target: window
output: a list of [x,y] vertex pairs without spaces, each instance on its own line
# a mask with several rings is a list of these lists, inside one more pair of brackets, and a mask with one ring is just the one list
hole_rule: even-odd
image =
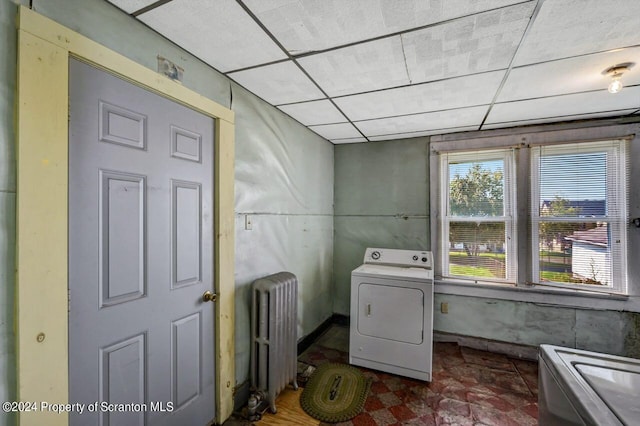
[[532,148],[531,185],[531,225],[533,262],[532,267],[533,282],[598,291],[624,292],[626,288],[626,183],[625,144],[619,141],[611,142],[572,144]]
[[[626,239],[627,229],[627,184],[626,141],[572,143],[493,150],[456,151],[440,154],[440,275],[443,280],[479,283],[499,283],[520,286],[540,285],[623,294],[627,291]],[[519,210],[522,218],[516,217]]]
[[442,156],[442,180],[444,186],[441,211],[445,212],[443,223],[443,276],[481,281],[515,282],[516,261],[514,223],[513,170],[513,157],[510,150],[446,154]]

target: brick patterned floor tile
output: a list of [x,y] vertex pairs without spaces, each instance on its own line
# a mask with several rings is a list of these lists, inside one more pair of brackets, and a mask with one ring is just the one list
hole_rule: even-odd
[[537,416],[537,412],[535,417],[528,414],[520,410],[516,410],[509,413],[510,418],[514,419],[519,426],[538,426],[539,424]]
[[514,365],[505,355],[492,353],[471,348],[461,347],[461,353],[463,358],[467,364],[474,364],[493,369],[498,370],[511,371],[515,373],[516,369]]
[[[492,396],[501,395],[508,391],[504,389],[492,387],[480,384],[469,387],[468,390],[471,392],[479,393]],[[496,391],[497,388],[500,391]]]
[[444,397],[464,402],[468,402],[467,399],[468,388],[447,388],[442,391],[441,394]]
[[378,425],[372,416],[368,413],[361,413],[361,414],[357,416],[353,419],[351,421],[354,426],[378,426]]
[[422,385],[424,386],[414,386],[410,389],[411,393],[415,398],[420,399],[426,400],[428,398],[437,395],[437,394],[434,390],[429,387]]
[[526,373],[521,373],[521,375],[523,379],[529,388],[532,394],[537,395],[538,393],[538,375],[535,373],[524,372]]
[[402,404],[402,400],[399,398],[393,393],[392,392],[388,392],[388,393],[379,394],[377,395],[378,397],[385,407],[389,407],[398,405]]
[[456,343],[440,342],[436,342],[433,347],[434,353],[433,357],[434,361],[440,361],[446,367],[463,364],[466,363],[461,353],[460,347]]
[[378,426],[383,426],[392,425],[398,423],[397,419],[395,417],[387,408],[379,410],[369,413],[374,420]]
[[461,382],[470,386],[473,385],[473,380],[480,384],[491,385],[505,389],[518,394],[531,395],[528,387],[520,375],[516,372],[511,372],[486,368],[468,364],[463,366],[457,366],[449,369],[453,376]]
[[436,342],[433,346],[434,353],[440,355],[447,355],[451,356],[460,355],[460,347],[457,343],[451,342]]
[[512,413],[486,407],[479,406],[471,403],[471,411],[474,419],[482,423],[489,425],[514,426],[521,426],[512,417]]
[[537,362],[528,360],[520,359],[516,359],[512,358],[511,360],[517,369],[521,373],[533,373],[537,375],[538,371],[538,366]]
[[531,403],[533,404],[528,404],[520,408],[519,410],[525,413],[529,416],[535,419],[538,419],[538,412],[539,414],[538,408],[538,404],[536,403]]
[[403,422],[416,418],[418,416],[410,409],[404,405],[398,405],[387,408],[394,416],[398,421]]
[[460,401],[447,398],[443,398],[438,404],[437,409],[437,413],[446,412],[455,414],[462,417],[471,417],[470,404]]
[[375,371],[367,369],[361,369],[363,374],[366,377],[364,378],[370,379],[374,381],[379,381],[377,374],[376,375]]
[[527,405],[534,404],[537,406],[537,396],[531,395],[525,395],[512,393],[508,391],[502,390],[503,391],[497,395],[514,406],[519,408]]
[[385,408],[385,406],[380,400],[377,395],[370,394],[367,398],[365,402],[364,409],[364,411],[368,412],[375,411],[380,409]]
[[[473,419],[469,418],[463,418],[453,415],[443,414],[445,415],[436,414],[435,418],[437,426],[477,426]],[[497,426],[495,425],[486,425],[489,426]]]
[[422,417],[430,415],[433,416],[433,409],[429,406],[425,400],[414,399],[406,403],[407,408],[408,408],[418,417]]
[[403,388],[395,391],[393,393],[398,397],[402,404],[406,404],[409,401],[415,397],[411,391],[410,388],[404,387]]
[[438,393],[453,392],[459,390],[467,389],[469,386],[464,384],[460,381],[452,377],[448,377],[443,379],[438,380],[434,380],[429,386],[429,388]]
[[504,399],[500,397],[496,396],[473,392],[467,392],[466,396],[466,400],[471,403],[482,406],[488,408],[496,409],[501,411],[506,412],[516,409],[514,405]]
[[388,393],[392,391],[386,386],[386,384],[380,381],[375,381],[371,383],[370,391],[375,394],[376,394]]
[[387,387],[390,391],[394,391],[402,389],[406,387],[406,386],[403,380],[399,377],[390,377],[386,379],[385,378],[384,382]]
[[538,366],[536,362],[524,360],[520,360],[512,359],[513,363],[532,393],[537,396],[538,394]]
[[437,426],[435,416],[432,412],[431,414],[425,415],[402,423],[403,425],[422,426]]
[[[538,416],[537,395],[537,362],[510,358],[503,355],[460,347],[455,343],[435,342],[434,347],[432,382],[427,382],[364,368],[360,368],[366,378],[371,380],[370,392],[364,406],[363,412],[350,421],[338,424],[338,426],[452,425],[463,426],[467,425],[488,426],[536,425]],[[299,357],[299,361],[311,365],[317,366],[327,362],[348,362],[348,353],[315,344]]]

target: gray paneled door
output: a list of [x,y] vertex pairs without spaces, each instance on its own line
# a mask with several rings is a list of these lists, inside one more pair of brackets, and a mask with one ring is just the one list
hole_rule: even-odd
[[214,121],[208,117],[76,60],[70,61],[69,181],[69,362],[70,402],[86,404],[101,403],[97,411],[71,415],[71,425],[204,425],[214,418],[214,303],[203,303],[203,292],[213,289],[213,145]]

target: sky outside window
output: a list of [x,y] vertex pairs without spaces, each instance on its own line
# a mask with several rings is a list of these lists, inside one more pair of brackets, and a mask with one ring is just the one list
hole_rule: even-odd
[[478,164],[482,165],[482,169],[487,170],[492,172],[500,170],[500,171],[504,171],[504,161],[501,159],[495,159],[497,160],[492,160],[469,162],[449,163],[449,177],[450,181],[454,179],[457,174],[461,177],[465,177],[473,165]]

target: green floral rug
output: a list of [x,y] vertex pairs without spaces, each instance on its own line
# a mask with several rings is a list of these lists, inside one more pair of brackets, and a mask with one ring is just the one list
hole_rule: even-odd
[[307,414],[323,422],[334,423],[347,421],[359,414],[362,410],[369,391],[371,381],[365,378],[360,370],[349,365],[336,363],[327,363],[319,366],[311,376],[302,393],[300,401],[302,407]]

